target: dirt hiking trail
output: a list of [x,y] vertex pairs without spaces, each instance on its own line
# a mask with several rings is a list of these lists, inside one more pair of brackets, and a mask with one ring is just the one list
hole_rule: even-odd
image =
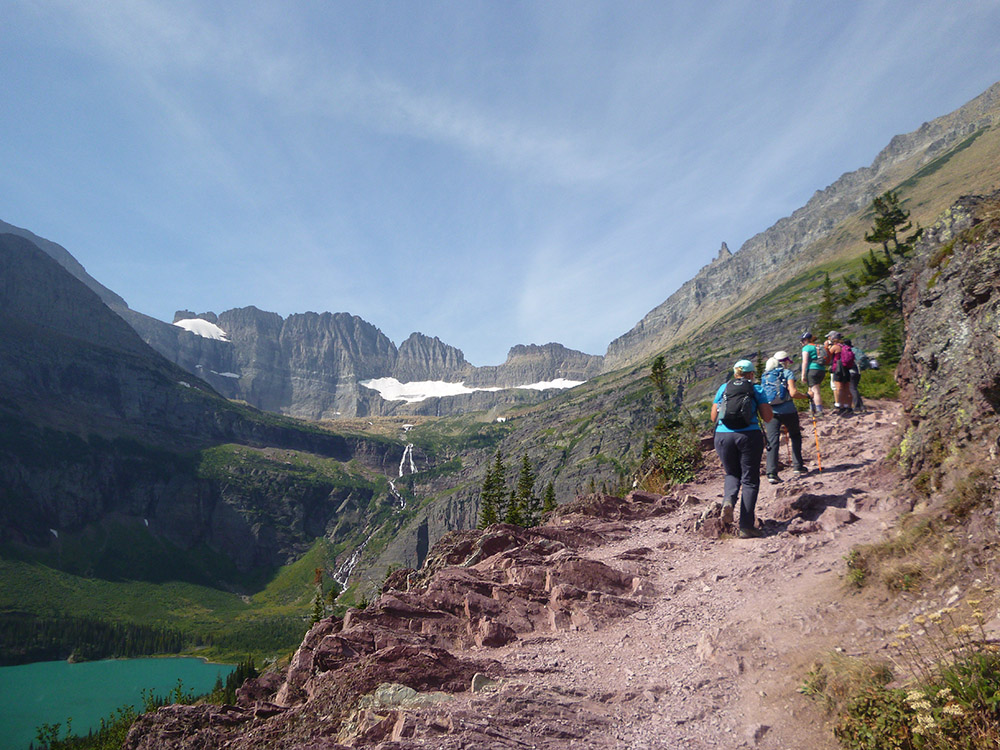
[[[692,528],[705,516],[710,527],[722,498],[723,476],[717,457],[711,452],[697,482],[675,489],[685,501],[673,514],[637,522],[628,538],[594,548],[583,554],[619,568],[628,560],[653,586],[648,608],[603,625],[595,632],[570,632],[519,641],[491,654],[529,684],[567,699],[566,713],[591,714],[591,733],[565,737],[563,747],[672,748],[747,747],[820,750],[837,748],[819,704],[797,692],[811,661],[821,653],[840,648],[849,653],[869,650],[871,638],[896,628],[880,622],[844,587],[845,555],[855,545],[879,540],[899,511],[894,477],[878,467],[897,432],[899,405],[878,402],[865,413],[842,419],[830,415],[818,423],[823,472],[817,470],[813,424],[803,419],[803,451],[810,473],[798,478],[789,470],[788,449],[782,436],[783,483],[770,486],[763,475],[757,513],[767,536],[759,539],[740,539],[728,533],[711,540]],[[786,521],[792,503],[805,508],[796,521]]]

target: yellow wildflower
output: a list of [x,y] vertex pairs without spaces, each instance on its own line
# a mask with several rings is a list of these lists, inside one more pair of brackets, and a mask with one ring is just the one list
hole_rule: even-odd
[[957,635],[967,635],[973,632],[973,628],[967,624],[963,624],[956,627],[952,631]]
[[927,615],[927,619],[931,621],[936,623],[940,621],[943,617],[941,611]]
[[959,717],[964,716],[965,713],[963,708],[959,705],[954,703],[950,703],[942,708],[942,712],[946,715],[954,716]]
[[981,603],[981,600],[968,599],[967,602],[968,606],[972,607],[973,608],[978,608]]
[[919,615],[914,618],[914,623],[918,624],[919,625],[923,625],[927,620],[927,618],[923,615]]

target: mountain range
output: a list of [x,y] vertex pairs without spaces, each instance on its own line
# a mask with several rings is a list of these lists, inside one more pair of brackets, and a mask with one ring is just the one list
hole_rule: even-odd
[[[171,325],[130,309],[122,298],[93,279],[65,248],[1,221],[0,229],[32,240],[90,288],[164,357],[212,385],[218,393],[264,410],[314,420],[367,415],[416,414],[444,415],[513,404],[538,403],[553,390],[523,390],[516,394],[487,390],[410,402],[388,399],[360,382],[390,378],[404,383],[416,381],[463,383],[471,388],[504,390],[562,380],[575,383],[645,360],[715,320],[725,311],[765,292],[769,278],[792,275],[841,249],[836,237],[844,222],[866,210],[875,196],[964,152],[980,137],[996,138],[994,128],[1000,118],[1000,83],[958,110],[893,139],[869,166],[846,174],[816,194],[802,208],[746,241],[735,254],[723,243],[717,257],[627,332],[610,342],[605,356],[589,355],[554,344],[512,347],[503,365],[477,368],[466,361],[461,350],[417,331],[397,347],[375,325],[347,313],[302,313],[283,317],[250,306],[217,314],[177,311]],[[916,218],[928,221],[947,204],[941,199],[910,203]],[[197,327],[182,325],[195,319],[211,323],[224,333],[218,337],[199,335]]]

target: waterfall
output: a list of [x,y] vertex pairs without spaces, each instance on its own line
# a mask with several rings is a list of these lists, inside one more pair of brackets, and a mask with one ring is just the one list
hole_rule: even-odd
[[398,477],[403,477],[404,475],[407,459],[409,463],[409,470],[411,474],[416,472],[416,470],[413,455],[414,444],[407,444],[402,455],[399,467]]
[[354,549],[349,558],[334,573],[333,577],[342,590],[347,588],[348,580],[360,561],[361,557],[366,546],[371,537],[369,536],[364,542]]

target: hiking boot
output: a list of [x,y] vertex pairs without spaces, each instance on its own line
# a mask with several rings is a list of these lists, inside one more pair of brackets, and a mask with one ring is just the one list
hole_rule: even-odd
[[731,525],[734,519],[734,504],[729,502],[723,502],[721,517],[724,524]]
[[803,466],[793,467],[793,473],[800,475],[804,475],[808,473],[808,469]]
[[767,474],[767,481],[771,484],[776,484],[781,481],[777,474]]
[[764,536],[763,532],[754,527],[746,528],[740,527],[738,534],[739,538],[743,539],[752,538],[760,538]]
[[853,409],[849,407],[845,407],[840,410],[839,416],[844,417],[848,417],[853,415],[854,413]]

